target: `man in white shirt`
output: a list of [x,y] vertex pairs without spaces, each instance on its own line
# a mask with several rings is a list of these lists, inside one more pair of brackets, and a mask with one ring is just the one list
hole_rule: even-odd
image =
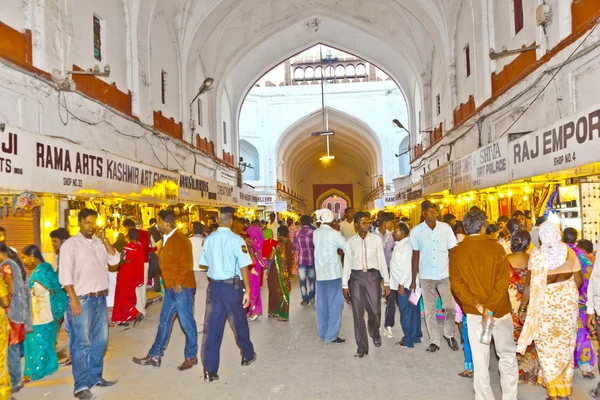
[[368,343],[367,330],[365,326],[364,315],[366,309],[368,316],[368,331],[376,348],[381,346],[380,326],[381,316],[381,282],[383,277],[383,284],[386,298],[390,294],[388,269],[386,264],[382,241],[377,235],[369,233],[370,221],[370,214],[363,212],[357,212],[354,217],[358,233],[347,241],[345,249],[344,267],[342,282],[343,293],[346,300],[352,304],[355,337],[358,349],[355,357],[362,358],[368,354]]
[[277,216],[273,211],[269,216],[270,221],[267,225],[267,228],[272,230],[274,238],[275,237],[277,236],[277,231],[280,225],[277,220]]
[[[397,290],[397,300],[400,311],[400,322],[404,335],[401,341],[395,344],[404,347],[413,348],[415,343],[421,343],[422,334],[420,312],[419,306],[412,304],[409,300],[411,293],[410,286],[412,282],[412,267],[411,263],[412,255],[412,248],[410,243],[408,226],[404,223],[399,223],[394,227],[393,235],[396,242],[390,264],[390,288]],[[418,276],[416,280],[418,286]]]
[[[394,238],[391,231],[393,228],[394,213],[388,212],[378,213],[378,218],[379,226],[374,233],[382,239],[384,252],[387,267],[389,272],[392,254],[395,244]],[[386,307],[384,317],[384,336],[390,339],[394,337],[393,329],[395,322],[395,317],[397,294],[396,287],[392,286],[390,288],[390,296],[387,297],[386,302]]]
[[[205,226],[200,222],[193,222],[193,229],[194,235],[190,237],[190,241],[192,245],[193,261],[193,269],[195,277],[196,283],[197,288],[201,286],[201,279],[206,277],[205,275],[206,269],[200,267],[200,260],[204,239]],[[200,296],[195,296],[195,309],[198,310],[200,306],[199,302]]]
[[347,240],[351,237],[355,235],[356,233],[354,225],[354,219],[355,210],[351,207],[347,207],[344,212],[344,220],[340,224],[340,230],[343,237]]
[[313,232],[314,254],[315,271],[317,280],[316,301],[317,328],[320,339],[327,343],[342,343],[346,341],[338,336],[341,322],[341,318],[344,301],[342,295],[342,265],[340,257],[347,243],[340,233],[331,227],[335,216],[332,211],[326,208],[316,211],[316,217],[321,223],[320,227]]
[[458,245],[453,230],[448,224],[437,221],[438,210],[435,204],[427,200],[421,203],[421,208],[424,221],[416,226],[410,234],[410,240],[413,251],[412,260],[412,282],[409,290],[414,290],[417,285],[416,280],[418,275],[421,284],[426,324],[431,343],[427,351],[433,353],[440,349],[441,339],[436,317],[436,291],[438,292],[442,301],[442,306],[445,311],[444,336],[450,348],[456,352],[459,348],[458,344],[454,338],[455,310],[455,305],[450,286],[449,275],[449,251]]

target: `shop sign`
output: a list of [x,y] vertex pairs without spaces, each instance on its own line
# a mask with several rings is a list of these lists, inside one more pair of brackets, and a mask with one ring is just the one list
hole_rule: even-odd
[[451,165],[448,163],[444,165],[435,169],[427,174],[423,175],[422,180],[423,195],[428,195],[441,192],[450,189],[451,185]]
[[180,171],[179,182],[179,201],[217,206],[228,205],[237,206],[239,202],[239,192],[233,186],[214,180]]
[[528,134],[509,143],[510,165],[510,175],[511,181],[568,169],[600,161],[599,153],[600,145],[600,103],[554,123],[548,127]]
[[258,198],[258,205],[261,206],[274,206],[276,202],[276,195],[259,195]]
[[250,193],[245,190],[249,190],[248,189],[242,188],[241,189],[237,188],[235,188],[239,190],[239,197],[240,205],[251,208],[252,207],[256,207],[258,203],[258,197],[254,193]]
[[384,201],[384,206],[395,206],[397,203],[396,195],[387,195],[389,196],[384,196],[383,203]]
[[460,158],[452,163],[452,190],[454,194],[463,193],[472,190],[482,189],[505,184],[509,182],[508,161],[508,138],[504,137],[496,141],[482,147],[466,156]]
[[102,151],[88,149],[67,141],[25,131],[17,128],[7,127],[4,132],[0,132],[0,185],[2,189],[19,191],[23,190],[77,196],[100,196],[121,197],[139,201],[148,201],[175,202],[177,198],[178,176],[174,173],[140,163]]
[[395,199],[396,197],[396,205],[398,205],[405,204],[407,201],[407,193],[406,189],[404,189],[402,190],[396,194]]
[[422,182],[419,182],[415,184],[406,189],[406,203],[411,202],[419,200],[423,198],[423,193]]

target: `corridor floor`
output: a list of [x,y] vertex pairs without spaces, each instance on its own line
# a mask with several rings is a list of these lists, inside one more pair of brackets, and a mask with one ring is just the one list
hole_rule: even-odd
[[[342,344],[323,344],[316,335],[314,306],[302,307],[297,278],[292,284],[290,321],[286,323],[263,318],[251,323],[251,336],[259,359],[249,367],[240,367],[240,357],[231,329],[227,325],[221,353],[220,380],[212,383],[202,382],[202,365],[182,373],[175,368],[183,361],[184,336],[177,323],[173,330],[171,340],[160,368],[143,367],[132,363],[131,358],[145,356],[155,336],[161,303],[152,304],[145,319],[136,329],[119,327],[110,328],[108,351],[105,360],[105,379],[118,379],[118,384],[110,388],[94,388],[93,393],[100,399],[262,399],[266,400],[319,399],[473,399],[472,380],[458,377],[463,365],[463,351],[452,352],[444,342],[439,352],[432,354],[426,352],[427,338],[413,349],[404,349],[394,345],[402,333],[396,318],[395,339],[384,339],[380,349],[370,345],[369,355],[359,360],[353,358],[356,348],[354,340],[351,308],[345,304],[340,336],[348,340]],[[21,392],[15,395],[15,399],[71,399],[73,382],[70,367],[61,367],[57,373],[41,381],[28,384]],[[592,381],[583,380],[579,371],[575,371],[574,399],[587,399],[587,391],[596,385],[597,379]],[[545,399],[545,390],[521,385],[519,399]],[[198,330],[202,331],[205,285],[199,291],[200,297],[196,311]],[[496,362],[492,356],[492,384],[497,400],[501,398]],[[59,347],[64,347],[66,340],[63,330]],[[267,299],[268,291],[264,288],[263,299]]]

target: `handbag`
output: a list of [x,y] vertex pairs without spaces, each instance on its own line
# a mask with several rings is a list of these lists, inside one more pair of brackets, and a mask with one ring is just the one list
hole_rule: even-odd
[[161,271],[160,272],[159,258],[156,253],[152,252],[150,253],[149,254],[148,261],[149,265],[148,270],[148,278],[151,279],[159,275],[160,275]]

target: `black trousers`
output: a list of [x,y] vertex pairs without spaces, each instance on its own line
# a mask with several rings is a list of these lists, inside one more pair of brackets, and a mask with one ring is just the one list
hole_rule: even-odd
[[385,319],[384,323],[384,327],[394,327],[395,323],[395,317],[397,298],[398,294],[397,290],[390,289],[390,295],[386,299]]
[[366,271],[352,270],[349,286],[353,316],[355,338],[357,345],[357,352],[362,353],[368,353],[369,346],[368,342],[367,329],[365,325],[364,314],[366,309],[367,315],[368,334],[371,338],[380,338],[381,304],[382,293],[381,290],[381,276],[378,270],[370,270]]

